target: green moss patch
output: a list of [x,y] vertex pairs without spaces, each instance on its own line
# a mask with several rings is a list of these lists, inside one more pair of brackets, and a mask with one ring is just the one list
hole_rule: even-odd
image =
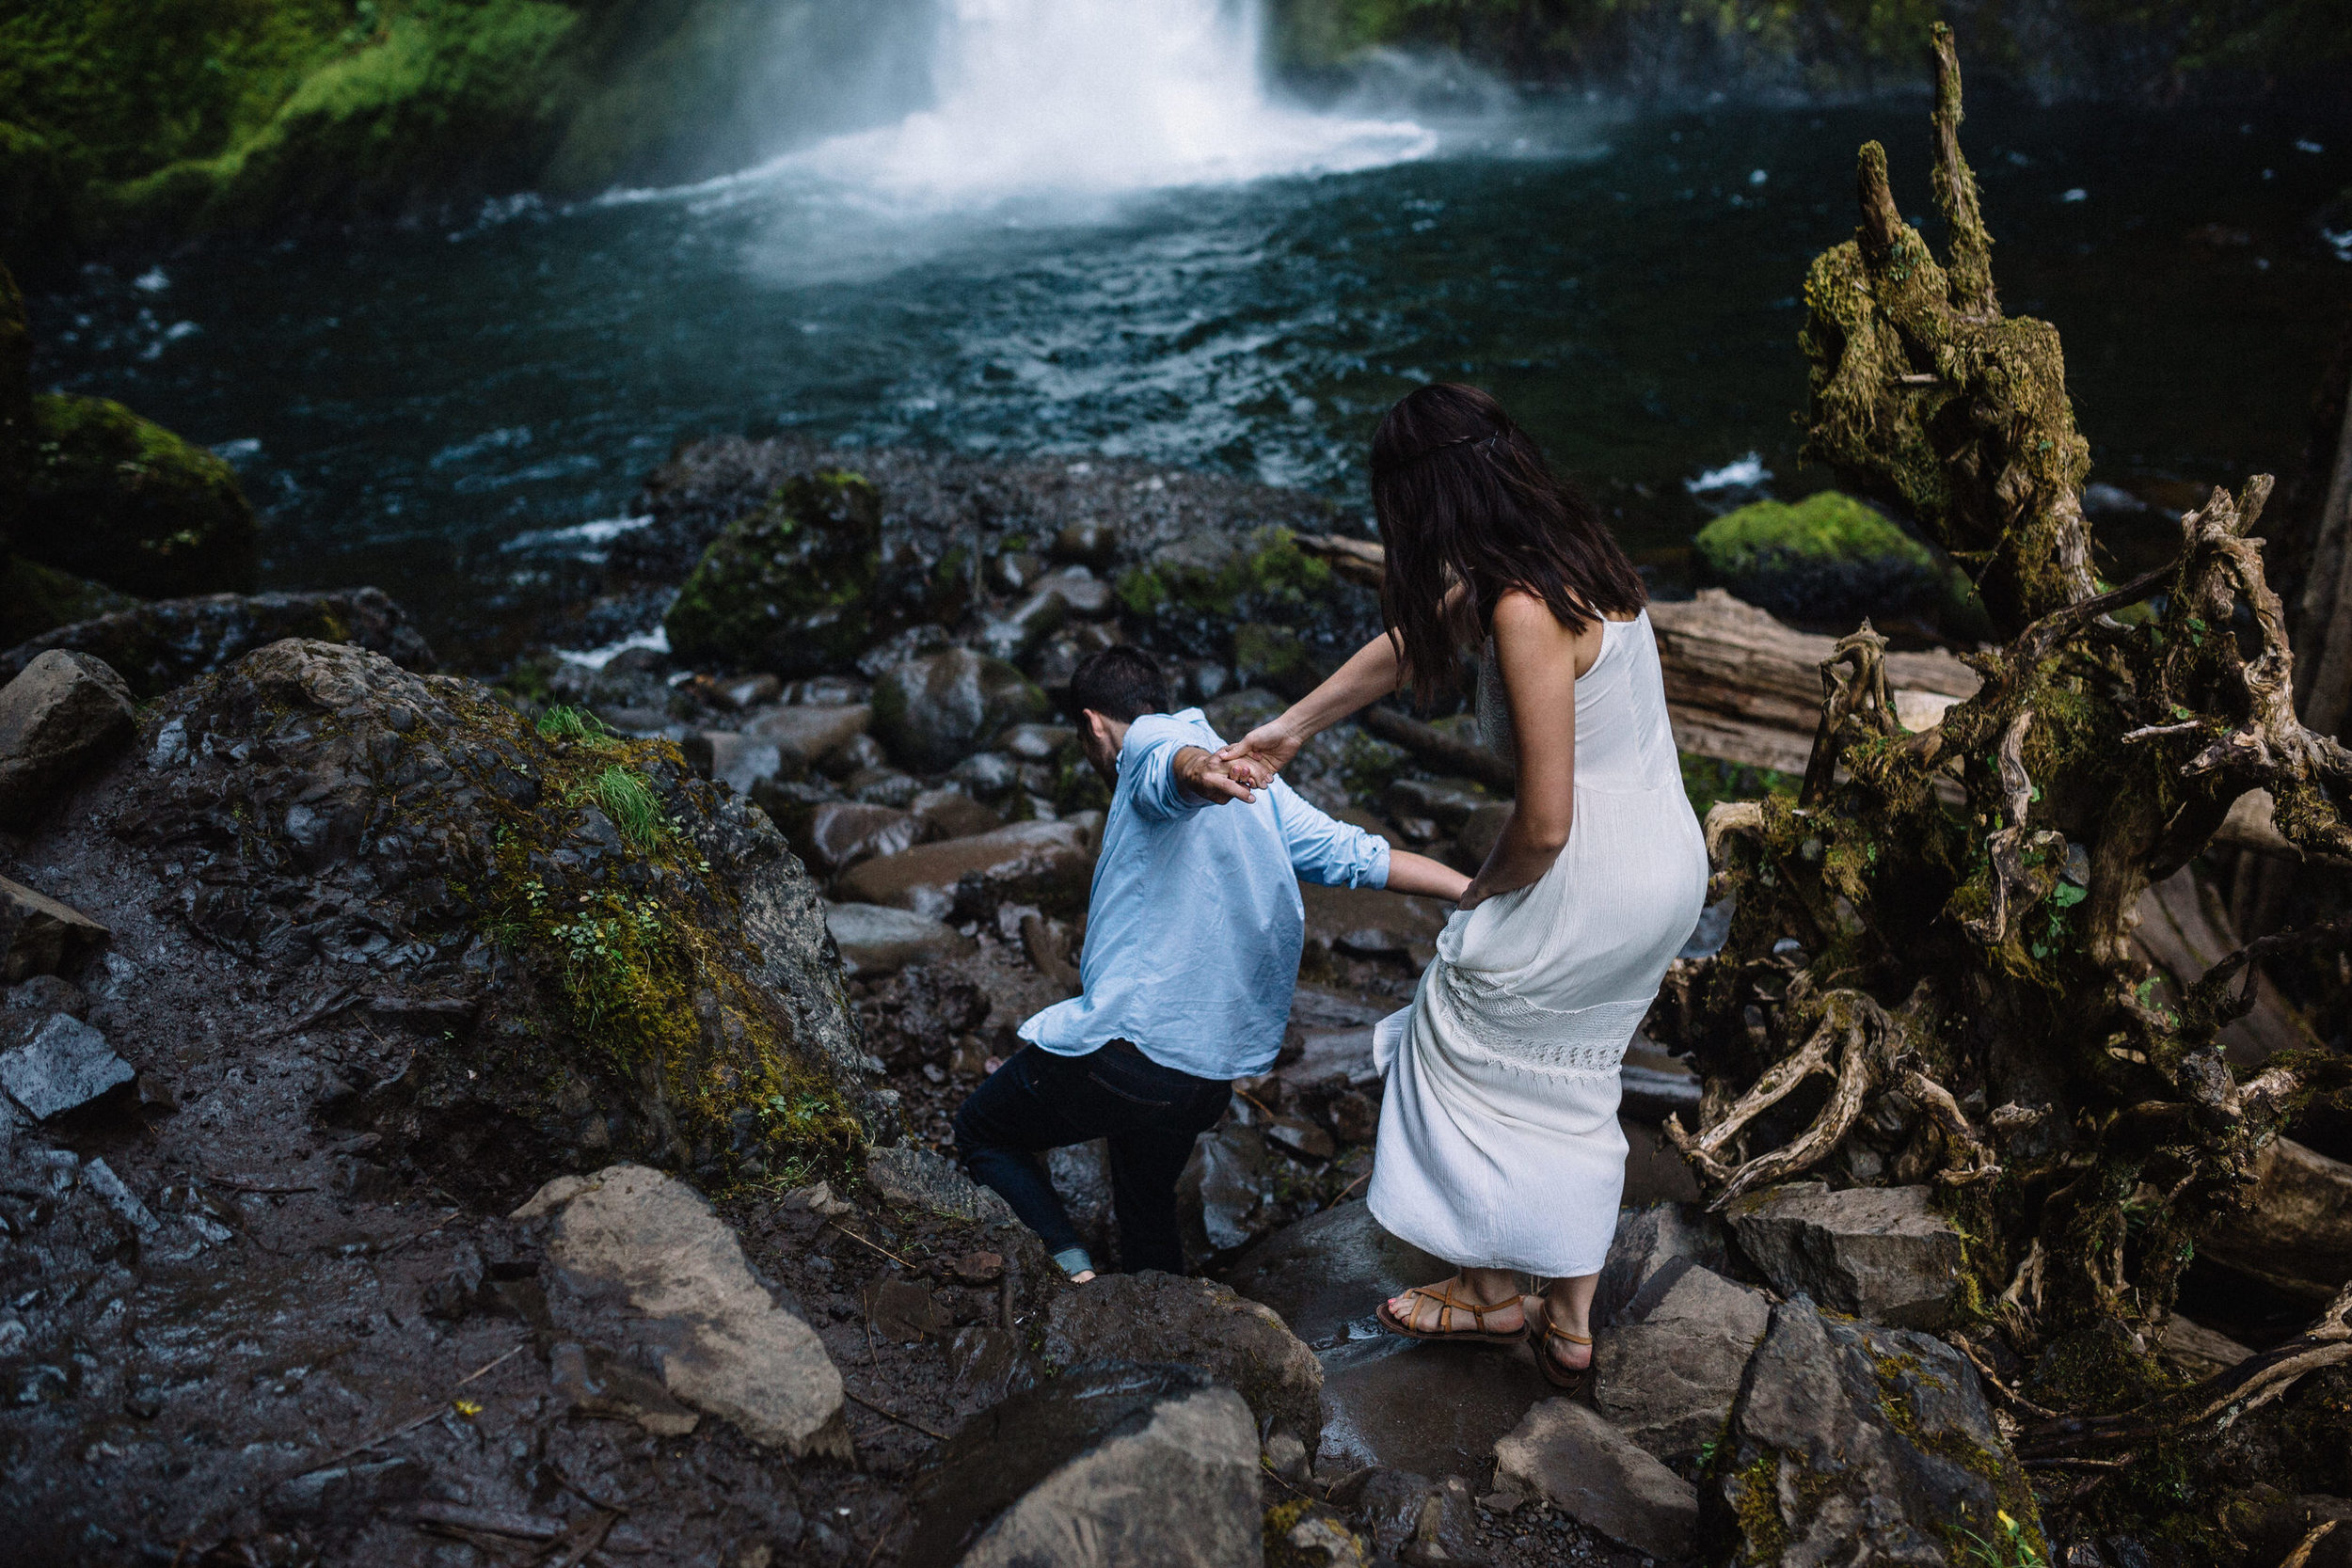
[[1903,613],[1920,606],[1941,585],[1939,569],[1930,552],[1887,517],[1852,498],[1825,490],[1794,504],[1767,500],[1744,506],[1705,526],[1693,540],[1694,552],[1704,574],[1745,598],[1784,616],[1814,620]]

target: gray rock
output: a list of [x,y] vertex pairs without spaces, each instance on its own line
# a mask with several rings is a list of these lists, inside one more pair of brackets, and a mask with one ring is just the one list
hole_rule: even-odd
[[996,1193],[977,1183],[947,1157],[908,1144],[874,1148],[868,1153],[866,1176],[874,1188],[892,1202],[976,1222],[994,1223],[1014,1218],[1009,1208]]
[[914,1529],[899,1561],[914,1568],[1257,1568],[1262,1561],[1259,1449],[1254,1424],[1242,1396],[1192,1368],[1097,1362],[1010,1398],[964,1423],[916,1483]]
[[873,702],[873,730],[897,761],[917,771],[939,772],[983,748],[1008,724],[1045,719],[1049,710],[1044,694],[1009,663],[959,647],[897,666],[876,682]]
[[42,1022],[24,1044],[0,1054],[0,1086],[36,1119],[45,1120],[86,1104],[135,1078],[135,1071],[111,1049],[102,1032],[66,1014],[56,1014]]
[[766,710],[747,719],[740,731],[747,739],[772,745],[802,770],[818,768],[866,731],[871,714],[870,706],[862,704],[790,705]]
[[1370,1321],[1378,1303],[1408,1287],[1430,1283],[1449,1274],[1449,1265],[1382,1230],[1364,1202],[1348,1202],[1302,1219],[1264,1237],[1242,1254],[1227,1279],[1239,1293],[1272,1308],[1305,1341],[1319,1348],[1343,1340],[1353,1323],[1371,1333]]
[[1689,1555],[1700,1511],[1693,1487],[1615,1429],[1601,1415],[1568,1399],[1553,1398],[1541,1402],[1496,1448],[1496,1484],[1545,1499],[1564,1513],[1625,1545],[1657,1558],[1680,1559]]
[[1995,1540],[2000,1510],[2020,1521],[2046,1560],[2030,1487],[1991,1417],[1974,1369],[1956,1352],[1930,1335],[1831,1318],[1804,1299],[1775,1307],[1765,1341],[1753,1358],[1701,1502],[1703,1544],[1721,1560],[1735,1552],[1794,1568],[1831,1564],[1946,1564],[1953,1528]]
[[1750,1356],[1769,1327],[1771,1305],[1762,1292],[1732,1282],[1683,1257],[1659,1269],[1598,1338],[1595,1354],[1595,1404],[1629,1440],[1664,1461],[1694,1456],[1722,1431]]
[[1740,1199],[1725,1215],[1742,1251],[1783,1296],[1804,1294],[1830,1308],[1880,1323],[1931,1329],[1950,1320],[1950,1298],[1963,1269],[1963,1238],[1958,1227],[1931,1208],[1931,1190],[1924,1186],[1832,1190],[1823,1182],[1787,1183]]
[[819,803],[784,826],[793,846],[811,868],[825,876],[835,875],[866,859],[900,853],[915,846],[927,834],[926,823],[910,813],[888,806],[848,801]]
[[103,1158],[94,1158],[85,1163],[80,1171],[80,1183],[120,1217],[143,1234],[151,1235],[161,1228],[161,1223],[144,1202],[137,1197]]
[[827,905],[825,922],[839,949],[844,969],[850,974],[883,974],[913,965],[942,962],[970,954],[976,947],[974,940],[940,921],[909,911],[868,904],[846,903]]
[[943,787],[920,791],[906,808],[925,823],[928,837],[938,840],[950,840],[974,836],[993,831],[1004,825],[1001,816],[960,789]]
[[1179,1217],[1188,1256],[1197,1261],[1248,1245],[1278,1221],[1274,1171],[1263,1132],[1230,1114],[1224,1122],[1198,1140],[1177,1186]]
[[1094,848],[1087,825],[1074,821],[1025,821],[971,837],[926,845],[861,862],[841,878],[838,889],[847,900],[901,908],[935,918],[985,919],[1004,901],[1029,903],[1049,913],[1075,913],[1084,907],[1092,874]]
[[547,1254],[572,1288],[592,1298],[612,1298],[640,1320],[666,1320],[661,1366],[663,1387],[676,1401],[733,1423],[755,1443],[797,1456],[817,1451],[850,1458],[842,1381],[813,1328],[777,1305],[753,1276],[733,1232],[691,1188],[645,1166],[615,1165],[587,1177],[564,1177],[544,1186],[514,1217],[552,1219]]
[[1512,807],[1508,802],[1489,801],[1472,807],[1455,831],[1455,840],[1461,864],[1468,870],[1483,865],[1501,835],[1510,817]]
[[86,654],[52,649],[39,654],[0,690],[0,827],[22,832],[40,818],[67,786],[126,740],[134,728],[133,698],[119,676],[105,662]]
[[1017,662],[1060,627],[1069,615],[1068,602],[1050,580],[1001,617],[985,621],[976,640],[988,655],[1001,660]]
[[1606,1261],[1597,1284],[1592,1311],[1593,1323],[1605,1330],[1655,1274],[1677,1259],[1685,1259],[1720,1273],[1725,1267],[1725,1247],[1719,1223],[1694,1206],[1662,1203],[1621,1212]]
[[777,779],[786,768],[785,754],[775,742],[736,732],[706,730],[689,737],[680,747],[702,774],[733,788],[739,795],[751,796],[755,786]]
[[13,985],[37,975],[49,975],[79,962],[87,952],[103,944],[110,938],[109,928],[69,906],[5,878],[0,878],[0,977]]
[[2170,1317],[2159,1352],[2160,1356],[2193,1378],[2201,1379],[2212,1376],[2249,1358],[2255,1353],[2248,1346],[2176,1312]]
[[436,668],[432,650],[398,604],[375,588],[321,593],[225,594],[156,601],[46,632],[0,656],[0,674],[14,676],[46,650],[64,649],[98,657],[119,674],[135,698],[149,700],[281,640],[300,638],[344,643],[384,655],[404,668],[425,673]]
[[1320,1434],[1322,1370],[1311,1350],[1290,1331],[1273,1310],[1210,1280],[1149,1272],[1105,1275],[1056,1296],[1049,1310],[1043,1347],[1047,1358],[1062,1366],[1111,1358],[1147,1345],[1156,1359],[1195,1367],[1242,1394],[1260,1421],[1313,1446]]
[[1466,1480],[1453,1475],[1434,1483],[1420,1474],[1381,1465],[1343,1479],[1329,1493],[1334,1502],[1353,1510],[1363,1522],[1377,1558],[1421,1564],[1487,1561],[1478,1547],[1476,1504]]

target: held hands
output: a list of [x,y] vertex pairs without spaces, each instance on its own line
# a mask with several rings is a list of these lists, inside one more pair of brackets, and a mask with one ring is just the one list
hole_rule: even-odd
[[1264,788],[1295,757],[1303,742],[1302,737],[1284,728],[1279,720],[1261,725],[1238,741],[1225,747],[1215,754],[1215,764],[1252,788]]
[[1170,764],[1179,785],[1190,794],[1214,805],[1233,801],[1248,804],[1255,802],[1250,782],[1205,749],[1188,746],[1181,749]]

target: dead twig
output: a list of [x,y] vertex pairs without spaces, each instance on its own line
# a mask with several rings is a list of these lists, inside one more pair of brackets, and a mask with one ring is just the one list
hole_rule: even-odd
[[397,1439],[438,1418],[446,1412],[457,1390],[478,1380],[530,1347],[527,1342],[516,1346],[458,1381],[433,1408],[400,1426],[343,1449],[320,1462],[294,1472],[287,1479],[310,1474]]
[[868,1247],[911,1272],[918,1272],[914,1265],[835,1221],[830,1221],[831,1226],[844,1235]]
[[2338,1520],[2327,1520],[2314,1525],[2281,1562],[2280,1568],[2305,1568],[2317,1546],[2338,1525]]
[[862,1407],[889,1420],[908,1427],[937,1441],[946,1442],[948,1435],[936,1431],[921,1423],[889,1410],[844,1387],[845,1396]]

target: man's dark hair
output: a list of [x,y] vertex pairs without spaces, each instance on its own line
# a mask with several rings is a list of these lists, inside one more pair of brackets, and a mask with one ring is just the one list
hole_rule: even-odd
[[1148,656],[1132,646],[1117,645],[1091,655],[1078,665],[1071,679],[1068,705],[1074,720],[1089,708],[1119,722],[1130,722],[1142,714],[1168,711],[1170,704],[1168,684],[1160,670]]

